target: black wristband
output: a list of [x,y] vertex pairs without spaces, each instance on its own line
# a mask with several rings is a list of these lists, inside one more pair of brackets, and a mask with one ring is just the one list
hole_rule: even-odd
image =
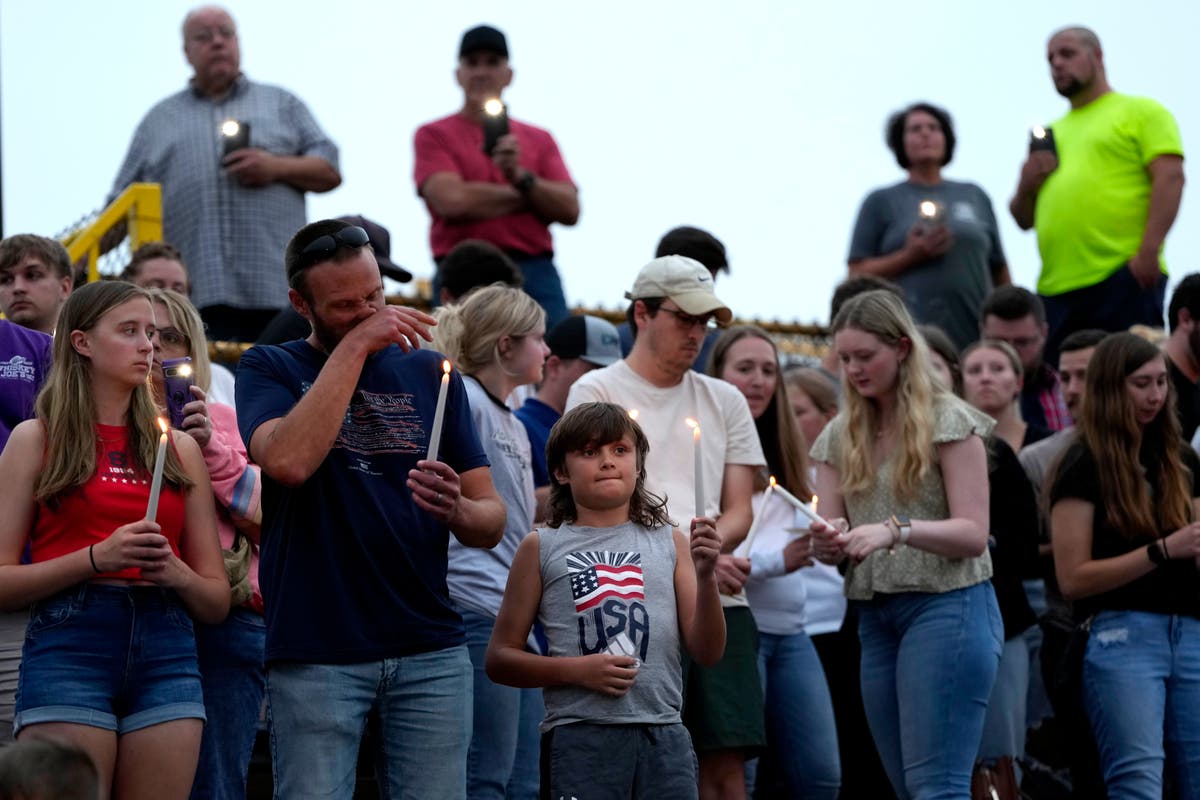
[[1165,565],[1168,560],[1166,552],[1165,543],[1161,540],[1147,544],[1147,553],[1151,562],[1157,566]]
[[91,565],[93,569],[96,574],[101,574],[101,571],[98,567],[95,561],[94,556],[94,549],[95,545],[93,544],[89,546],[89,558]]
[[512,184],[520,193],[525,194],[532,190],[537,178],[532,172],[526,172],[524,175]]

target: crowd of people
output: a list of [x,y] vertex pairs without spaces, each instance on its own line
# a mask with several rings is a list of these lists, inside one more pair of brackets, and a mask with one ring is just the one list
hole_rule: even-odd
[[[867,195],[852,231],[846,277],[831,298],[828,353],[818,362],[790,357],[765,329],[736,322],[714,287],[729,254],[713,233],[686,225],[665,232],[648,264],[616,280],[629,304],[622,325],[567,311],[549,227],[579,219],[578,194],[552,136],[491,106],[512,79],[505,34],[486,25],[465,32],[458,53],[463,109],[416,131],[416,188],[429,207],[436,278],[434,313],[386,303],[382,278],[412,279],[391,257],[387,229],[359,215],[304,223],[303,194],[338,185],[337,149],[294,95],[242,75],[237,30],[226,10],[204,6],[183,21],[184,53],[196,72],[189,87],[153,108],[139,127],[113,191],[136,179],[163,183],[166,240],[141,246],[119,278],[77,285],[67,251],[55,240],[24,233],[0,242],[0,721],[15,740],[0,752],[0,797],[244,798],[255,735],[268,730],[275,797],[353,797],[362,745],[369,741],[381,797],[1016,798],[1200,798],[1200,752],[1188,713],[1200,668],[1200,486],[1200,274],[1179,281],[1163,318],[1166,278],[1160,252],[1182,194],[1182,147],[1171,115],[1152,101],[1111,91],[1095,33],[1068,27],[1048,40],[1051,77],[1072,110],[1034,137],[1009,212],[1037,232],[1043,263],[1036,293],[1012,284],[990,200],[978,186],[942,177],[956,144],[950,113],[924,101],[893,114],[884,135],[907,179]],[[257,340],[232,371],[209,360],[210,340]]]

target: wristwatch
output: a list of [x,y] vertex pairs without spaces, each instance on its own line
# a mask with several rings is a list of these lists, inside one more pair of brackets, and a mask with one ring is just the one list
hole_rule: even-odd
[[911,534],[911,519],[905,515],[893,514],[890,519],[895,528],[898,532],[899,544],[906,544]]
[[524,175],[512,184],[521,194],[526,194],[531,191],[537,179],[534,173],[527,171]]
[[1155,541],[1146,546],[1149,560],[1157,566],[1161,566],[1168,563],[1168,558],[1160,541]]

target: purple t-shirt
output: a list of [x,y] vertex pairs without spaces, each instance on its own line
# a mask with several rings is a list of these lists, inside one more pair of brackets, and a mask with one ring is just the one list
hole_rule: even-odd
[[44,333],[26,328],[0,318],[0,451],[5,446],[13,429],[21,422],[32,418],[35,398],[50,368],[52,338]]

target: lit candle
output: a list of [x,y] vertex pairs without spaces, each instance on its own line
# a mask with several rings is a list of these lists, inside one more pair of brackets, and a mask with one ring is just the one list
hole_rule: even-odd
[[444,360],[442,364],[443,371],[437,400],[433,425],[430,436],[426,460],[433,461],[437,459],[442,431],[451,365],[448,360]]
[[146,520],[155,521],[158,507],[168,440],[168,427],[166,421],[159,416],[158,424],[162,431],[159,442],[153,473],[149,500],[147,509]]
[[631,420],[636,421],[639,415],[639,410],[631,408],[626,412]]
[[[830,524],[816,513],[815,507],[811,507],[807,504],[801,501],[781,486],[775,486],[776,492],[778,493],[798,510],[813,522],[820,522],[832,528]],[[814,494],[813,501],[817,499]]]
[[705,517],[705,511],[702,455],[700,426],[696,420],[689,418],[685,421],[693,430],[694,450],[694,474],[695,504],[694,517]]
[[766,507],[774,490],[778,487],[774,476],[770,476],[769,484],[764,492],[758,513],[754,515],[752,524],[746,537],[738,549],[742,552],[745,557],[749,557],[754,539],[756,535],[760,522],[765,514]]

